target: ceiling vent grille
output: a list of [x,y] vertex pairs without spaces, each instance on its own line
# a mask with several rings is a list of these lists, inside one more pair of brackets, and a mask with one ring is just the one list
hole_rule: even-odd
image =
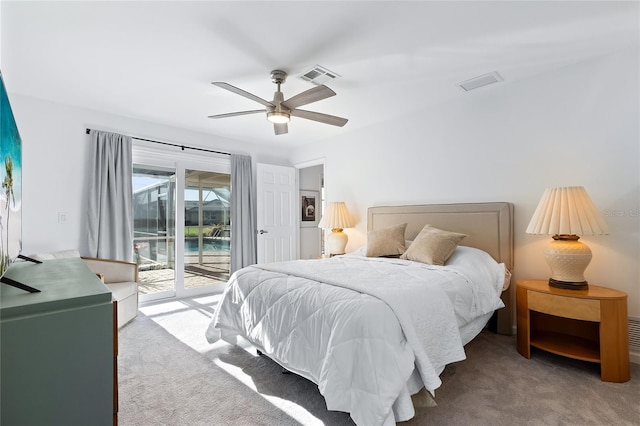
[[497,72],[492,72],[487,74],[486,74],[458,83],[458,85],[462,90],[467,91],[473,90],[487,85],[503,81],[502,76]]
[[321,85],[325,83],[336,79],[341,76],[319,65],[315,65],[313,68],[301,74],[299,78],[317,85]]

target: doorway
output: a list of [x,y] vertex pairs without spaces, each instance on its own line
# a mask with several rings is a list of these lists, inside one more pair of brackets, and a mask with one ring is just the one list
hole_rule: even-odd
[[[319,221],[324,212],[326,192],[325,183],[325,171],[324,158],[319,160],[311,161],[296,165],[298,172],[299,189],[302,194],[317,194],[318,201],[316,207],[316,215]],[[306,226],[301,223],[299,235],[299,259],[315,259],[322,256],[324,249],[324,230],[315,226]]]
[[133,173],[134,261],[138,266],[140,284],[139,289],[140,296],[149,295],[164,297],[169,297],[175,295],[175,249],[176,169],[157,166],[134,164]]
[[230,213],[230,175],[226,173],[220,173],[197,170],[185,170],[184,219],[184,288],[189,289],[221,283],[226,283],[229,277],[230,265],[230,235],[231,230]]
[[218,158],[214,161],[208,161],[185,154],[180,155],[134,149],[133,182],[134,230],[134,260],[139,266],[139,292],[141,302],[172,297],[182,297],[221,291],[229,278],[231,225],[230,220],[230,160]]

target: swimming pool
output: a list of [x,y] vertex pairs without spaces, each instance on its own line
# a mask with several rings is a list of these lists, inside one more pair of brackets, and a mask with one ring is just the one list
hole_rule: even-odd
[[[208,237],[203,237],[203,251],[229,251],[230,247],[230,241],[226,240],[216,239]],[[198,252],[198,238],[185,238],[185,244],[184,248],[185,252],[190,253]]]

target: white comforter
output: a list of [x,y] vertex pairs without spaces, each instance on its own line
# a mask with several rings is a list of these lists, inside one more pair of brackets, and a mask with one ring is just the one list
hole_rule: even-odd
[[[406,400],[415,389],[407,389],[407,381],[416,367],[419,373],[422,385],[432,393],[441,385],[439,375],[448,363],[465,359],[463,347],[485,324],[460,334],[476,317],[486,318],[502,304],[499,298],[504,270],[499,268],[474,278],[475,272],[464,266],[432,266],[396,259],[369,258],[354,256],[343,256],[322,260],[304,260],[251,266],[236,272],[231,278],[217,307],[206,336],[212,342],[221,337],[234,344],[237,335],[247,339],[286,368],[315,382],[326,401],[328,409],[348,412],[357,425],[390,424],[413,417],[413,406],[407,416]],[[400,397],[404,398],[405,409],[398,419],[397,411]]]

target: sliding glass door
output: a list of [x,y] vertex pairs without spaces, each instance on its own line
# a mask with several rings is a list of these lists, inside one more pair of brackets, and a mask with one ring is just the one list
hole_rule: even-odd
[[176,228],[175,224],[176,200],[176,169],[147,165],[134,165],[133,174],[134,260],[138,264],[140,284],[139,290],[141,297],[148,295],[168,297],[175,295],[175,242]]
[[226,173],[207,172],[198,170],[185,170],[184,210],[185,214],[184,227],[184,287],[188,289],[210,285],[226,283],[229,277],[230,217],[230,175]]
[[137,153],[134,149],[133,196],[134,200],[134,257],[139,266],[140,294],[141,301],[172,297],[182,297],[206,292],[221,291],[229,277],[230,253],[230,166],[228,158],[209,162],[183,154],[178,161],[154,152]]

